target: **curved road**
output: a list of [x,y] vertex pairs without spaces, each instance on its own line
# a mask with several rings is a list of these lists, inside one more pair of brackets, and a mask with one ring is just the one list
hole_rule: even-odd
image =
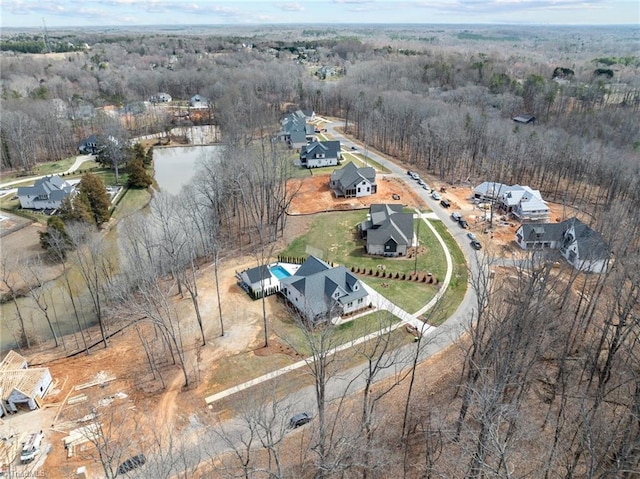
[[[454,313],[441,325],[436,328],[430,327],[424,333],[418,360],[422,361],[454,343],[463,333],[473,318],[477,300],[474,289],[469,285],[463,299]],[[432,199],[429,193],[412,180],[405,183],[407,188],[411,188],[434,210],[427,217],[440,219],[458,243],[466,257],[470,275],[478,273],[481,262],[479,253],[471,247],[465,231],[449,217],[448,211],[440,207],[439,203]],[[357,392],[364,386],[365,370],[364,366],[357,366],[330,378],[326,388],[327,402]],[[230,445],[240,438],[246,427],[241,418],[237,417],[218,425],[215,432],[209,430],[207,439],[210,446],[217,453],[230,450]],[[288,395],[277,404],[277,413],[285,419],[294,414],[302,411],[315,412],[315,386],[309,386]],[[375,383],[390,376],[397,376],[409,366],[415,353],[415,344],[410,344],[390,354],[394,354],[395,367],[389,367],[380,371],[376,377]],[[391,171],[391,175],[406,179],[406,173],[400,166],[367,148],[367,155]],[[339,139],[348,151],[352,145],[360,148],[360,146],[334,129],[341,124],[329,121],[325,126],[332,137]],[[208,408],[215,408],[215,400],[254,385],[250,382],[233,389],[207,398]],[[274,388],[278,387],[278,381],[286,381],[286,377],[277,378],[286,371],[273,373],[272,379],[276,382]],[[421,309],[417,314],[422,314],[427,308],[434,307],[431,303]],[[256,408],[262,404],[256,397]],[[224,430],[225,440],[219,435]],[[433,303],[441,297],[437,295]]]

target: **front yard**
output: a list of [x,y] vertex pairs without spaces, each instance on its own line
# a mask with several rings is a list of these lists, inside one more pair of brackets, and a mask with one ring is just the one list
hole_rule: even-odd
[[[400,276],[416,272],[422,276],[430,272],[440,282],[444,278],[446,271],[446,260],[439,242],[431,230],[422,221],[414,220],[414,229],[419,237],[419,246],[417,256],[397,258],[376,257],[367,255],[364,250],[364,242],[360,239],[357,225],[367,218],[367,210],[325,213],[316,215],[309,231],[296,239],[282,252],[281,256],[305,257],[309,255],[314,255],[329,263],[342,264],[349,268],[358,268],[367,272],[371,271],[373,275],[365,274],[360,276],[363,280],[381,294],[410,313],[417,311],[435,295],[440,286],[422,282],[406,281],[395,279],[376,277],[375,272],[399,273]],[[459,249],[452,239],[448,244],[449,248]],[[450,237],[443,227],[441,234]]]

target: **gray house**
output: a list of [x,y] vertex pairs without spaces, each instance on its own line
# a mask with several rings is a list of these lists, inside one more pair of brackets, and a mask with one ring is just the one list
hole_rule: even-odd
[[393,256],[406,256],[407,250],[413,243],[413,215],[410,213],[402,213],[403,205],[391,204],[371,204],[370,209],[369,218],[359,226],[361,235],[366,241],[366,249],[367,253],[372,255]]
[[57,175],[53,175],[38,179],[33,186],[23,187],[18,187],[17,194],[20,202],[21,208],[41,210],[48,209],[56,209],[60,207],[62,202],[65,198],[73,193],[75,187]]
[[611,252],[610,247],[601,234],[574,217],[560,223],[526,224],[521,225],[516,232],[515,241],[523,249],[556,249],[576,269],[587,272],[601,273],[607,270]]
[[332,172],[330,179],[330,187],[333,191],[336,197],[360,197],[377,193],[377,186],[375,182],[376,173],[374,168],[370,167],[357,168],[354,163],[350,162],[343,167]]
[[286,142],[289,146],[291,148],[299,149],[314,139],[314,129],[313,125],[307,124],[308,114],[313,114],[313,112],[308,112],[306,113],[301,110],[296,110],[298,111],[285,115],[281,122],[281,128],[278,136],[281,140]]
[[280,292],[303,316],[307,320],[313,322],[330,319],[368,307],[367,299],[368,294],[359,279],[343,266],[332,267],[325,262],[314,256],[309,256],[294,275],[280,279],[281,288]]
[[321,142],[315,141],[302,147],[300,151],[300,158],[301,164],[307,168],[312,168],[330,166],[336,166],[341,159],[340,141],[323,141]]
[[98,140],[96,136],[92,134],[86,138],[81,141],[78,146],[79,152],[83,154],[95,154],[98,152],[99,148],[98,144]]

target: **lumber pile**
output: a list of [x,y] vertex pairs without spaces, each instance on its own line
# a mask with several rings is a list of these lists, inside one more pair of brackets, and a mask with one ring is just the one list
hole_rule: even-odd
[[90,437],[95,437],[99,432],[100,424],[93,423],[70,431],[68,436],[64,437],[63,440],[68,458],[72,457],[75,453],[75,447],[90,441]]

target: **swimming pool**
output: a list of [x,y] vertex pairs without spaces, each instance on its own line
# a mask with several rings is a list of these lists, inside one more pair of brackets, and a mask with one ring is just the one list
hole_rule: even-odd
[[278,280],[291,276],[291,273],[290,273],[280,265],[276,265],[268,267],[270,271]]

